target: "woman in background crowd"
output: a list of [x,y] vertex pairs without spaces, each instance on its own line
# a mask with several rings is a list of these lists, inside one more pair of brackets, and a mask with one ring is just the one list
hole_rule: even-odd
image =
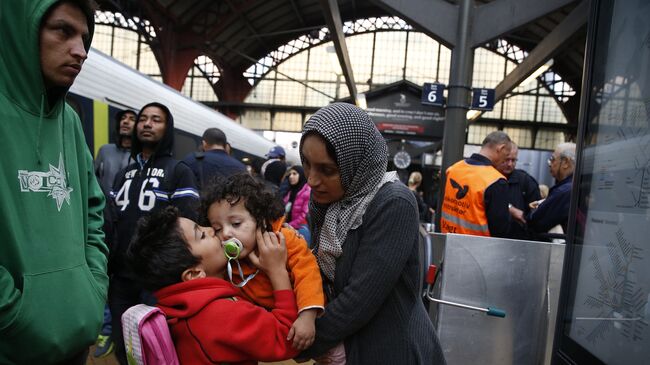
[[297,165],[290,168],[288,172],[289,191],[284,198],[286,213],[286,222],[301,233],[309,245],[310,239],[309,229],[307,225],[307,218],[309,205],[309,201],[311,189],[307,182],[303,168]]

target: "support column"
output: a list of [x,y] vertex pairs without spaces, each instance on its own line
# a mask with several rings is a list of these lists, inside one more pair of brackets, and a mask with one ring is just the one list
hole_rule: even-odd
[[[252,89],[252,85],[248,81],[243,75],[241,71],[229,68],[225,68],[221,70],[221,74],[219,80],[214,87],[215,92],[220,102],[230,102],[238,104],[243,102],[246,97]],[[219,111],[235,121],[240,115],[240,109],[226,106],[221,106]]]
[[201,54],[199,49],[192,47],[180,48],[179,45],[186,44],[190,44],[193,35],[176,34],[172,32],[160,32],[157,39],[159,43],[152,47],[159,64],[163,81],[167,85],[180,92],[190,69],[193,65],[196,58]]
[[459,0],[459,19],[458,17],[456,43],[451,55],[450,78],[448,90],[446,117],[444,128],[442,155],[441,180],[440,194],[436,211],[436,231],[440,230],[440,220],[441,208],[444,198],[444,192],[446,177],[446,169],[453,164],[463,158],[463,150],[466,138],[467,114],[469,106],[473,66],[474,49],[470,45],[470,28],[473,4],[473,0]]

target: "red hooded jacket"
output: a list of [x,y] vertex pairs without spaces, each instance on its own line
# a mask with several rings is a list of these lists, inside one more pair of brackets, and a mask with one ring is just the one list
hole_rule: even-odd
[[181,364],[209,364],[222,363],[255,364],[259,361],[280,361],[295,357],[297,353],[286,339],[289,331],[297,316],[297,308],[294,293],[290,290],[274,291],[275,309],[270,311],[255,305],[240,297],[235,287],[225,280],[214,278],[202,278],[172,285],[155,292],[158,301],[157,305],[166,315],[179,359]]

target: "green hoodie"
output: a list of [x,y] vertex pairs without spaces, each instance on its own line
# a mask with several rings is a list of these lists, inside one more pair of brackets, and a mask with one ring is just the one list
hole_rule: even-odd
[[39,59],[39,25],[44,14],[57,0],[0,0],[0,13],[0,134],[2,138],[0,145],[1,166],[0,183],[0,364],[40,364],[64,361],[92,344],[100,329],[107,289],[106,261],[107,251],[102,232],[104,197],[94,175],[92,158],[85,141],[79,118],[72,108],[64,102],[64,93],[52,105],[48,105]]

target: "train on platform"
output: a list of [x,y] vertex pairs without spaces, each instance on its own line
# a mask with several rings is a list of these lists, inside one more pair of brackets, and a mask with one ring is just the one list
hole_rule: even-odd
[[[175,135],[174,158],[181,159],[189,153],[196,151],[200,144],[201,136],[207,128],[215,127],[224,131],[232,148],[232,155],[242,161],[252,163],[256,160],[263,159],[265,155],[275,144],[258,133],[243,126],[224,115],[183,95],[170,87],[134,69],[95,49],[91,49],[81,72],[68,93],[67,102],[79,113],[87,143],[94,156],[101,146],[114,141],[115,122],[114,117],[117,112],[126,109],[137,111],[145,104],[155,101],[167,105],[174,116]],[[287,155],[287,161],[299,164],[299,156]]]

